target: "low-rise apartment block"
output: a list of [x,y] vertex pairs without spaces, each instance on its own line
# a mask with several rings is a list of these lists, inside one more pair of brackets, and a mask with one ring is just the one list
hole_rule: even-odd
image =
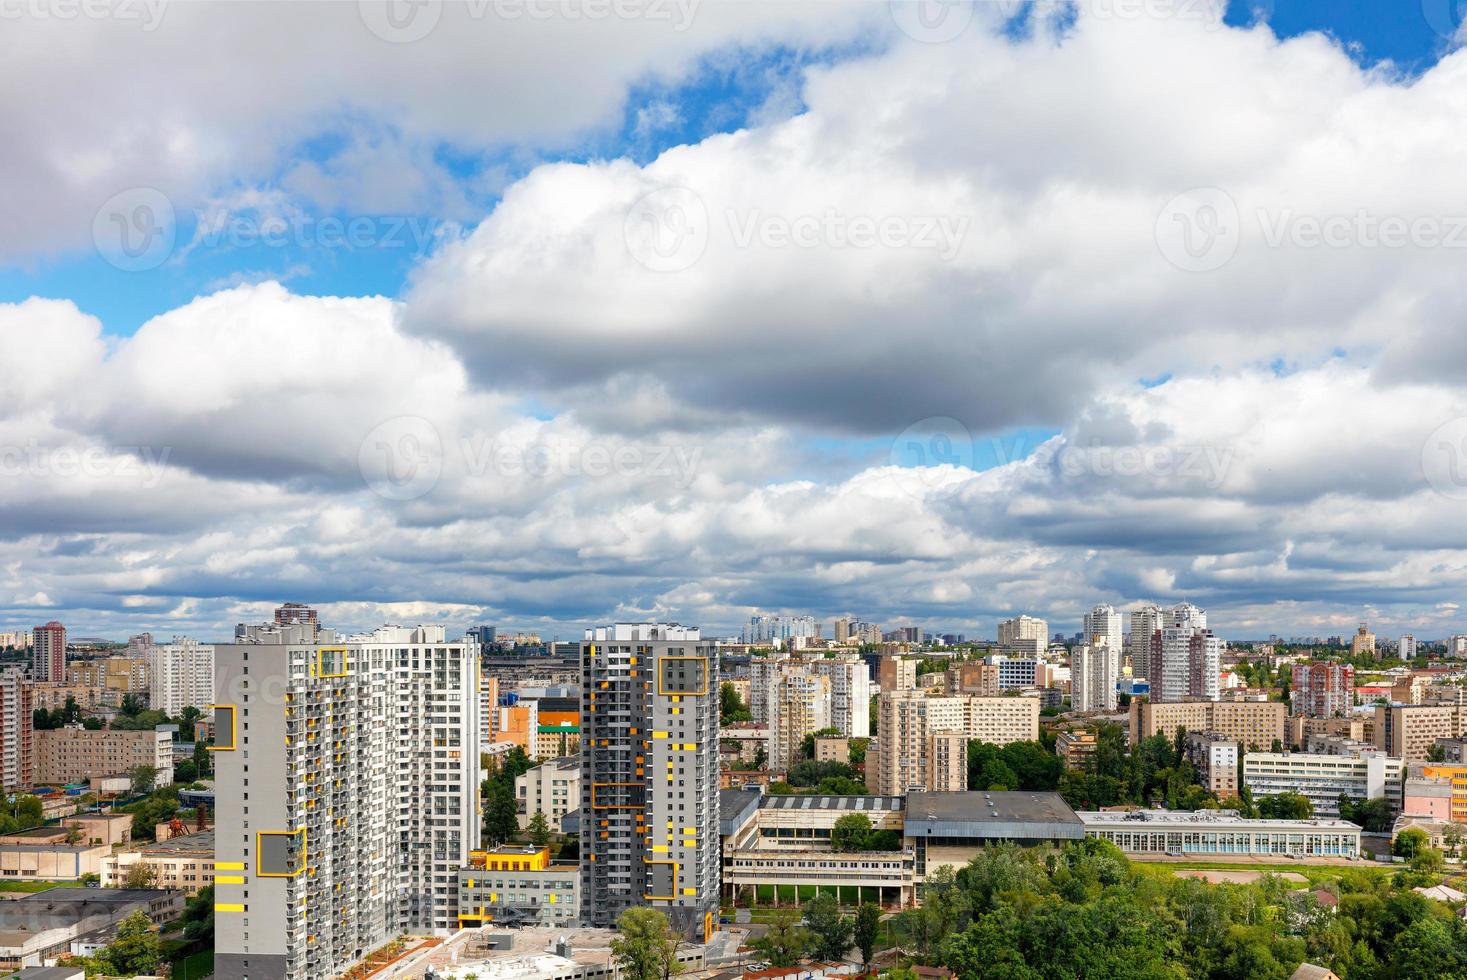
[[88,730],[77,726],[34,732],[35,779],[38,784],[51,785],[85,782],[92,776],[127,774],[140,766],[156,769],[155,786],[171,786],[173,779],[173,760],[171,736],[168,731],[144,730]]
[[1130,743],[1134,746],[1142,739],[1158,734],[1174,739],[1178,729],[1210,732],[1239,743],[1240,747],[1250,751],[1269,750],[1277,740],[1282,746],[1286,737],[1287,706],[1280,702],[1252,701],[1184,701],[1161,703],[1134,700],[1130,705],[1129,726]]
[[110,854],[102,859],[100,869],[101,885],[105,888],[122,887],[137,866],[147,868],[147,887],[177,890],[193,895],[214,883],[214,864],[215,838],[212,830],[168,838],[164,841],[147,844],[137,849]]
[[515,779],[515,788],[519,811],[519,826],[523,829],[528,828],[536,813],[543,813],[552,829],[560,832],[562,817],[580,808],[580,757],[578,755],[551,760],[527,771]]
[[530,925],[569,926],[579,918],[579,866],[575,863],[552,863],[548,849],[522,845],[504,845],[489,851],[477,851],[470,855],[470,864],[459,871],[457,885],[460,926],[523,926]]
[[1212,733],[1188,733],[1186,745],[1186,756],[1197,772],[1200,784],[1220,798],[1238,795],[1238,765],[1239,757],[1238,742]]
[[1088,760],[1094,756],[1098,742],[1096,732],[1086,729],[1060,732],[1056,737],[1055,746],[1056,753],[1063,761],[1067,769],[1077,771],[1084,769]]
[[1341,795],[1355,800],[1386,799],[1395,813],[1401,810],[1404,765],[1402,760],[1388,757],[1377,751],[1362,751],[1352,755],[1338,755],[1307,753],[1249,753],[1243,760],[1243,780],[1255,798],[1296,792],[1310,800],[1314,813],[1323,816],[1339,816],[1338,800]]

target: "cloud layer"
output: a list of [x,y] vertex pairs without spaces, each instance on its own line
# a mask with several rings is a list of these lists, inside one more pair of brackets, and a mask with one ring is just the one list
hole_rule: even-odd
[[[692,45],[674,43],[662,24],[515,21],[484,52],[479,21],[441,21],[420,41],[384,40],[353,5],[324,4],[281,38],[280,75],[223,93],[207,81],[256,56],[273,24],[253,4],[213,14],[169,6],[165,29],[119,42],[121,25],[56,33],[60,64],[151,51],[138,83],[157,92],[141,129],[113,102],[86,106],[94,134],[23,105],[0,109],[0,132],[48,134],[0,163],[27,190],[5,240],[35,256],[74,245],[87,201],[131,180],[204,201],[265,179],[281,195],[418,208],[477,225],[433,250],[401,297],[303,295],[271,281],[204,294],[119,339],[64,297],[0,306],[0,356],[14,376],[0,419],[0,616],[18,623],[63,612],[85,632],[178,628],[213,635],[285,598],[315,602],[344,627],[390,618],[515,623],[563,634],[592,619],[657,615],[728,628],[757,609],[843,613],[991,634],[996,620],[1024,610],[1073,628],[1094,601],[1194,600],[1231,636],[1348,631],[1357,620],[1432,637],[1464,628],[1453,587],[1467,561],[1467,400],[1459,335],[1467,212],[1459,121],[1467,108],[1467,54],[1450,54],[1418,79],[1357,65],[1333,42],[1182,17],[1032,16],[999,32],[985,7],[952,38],[912,38],[884,8],[832,22],[792,7],[776,22],[699,9]],[[509,185],[488,213],[474,212],[477,190],[432,147],[555,146],[618,115],[638,78],[689,73],[698,58],[766,45],[835,45],[861,38],[863,53],[807,70],[798,102],[772,101],[769,121],[666,151],[644,165],[625,158],[546,163]],[[334,152],[298,160],[291,148],[358,115],[368,121]],[[546,88],[516,84],[553,53],[568,69]],[[345,15],[357,32],[325,52],[308,40]],[[641,115],[670,125],[680,107],[659,102]],[[1016,430],[1057,434],[1013,453]]]

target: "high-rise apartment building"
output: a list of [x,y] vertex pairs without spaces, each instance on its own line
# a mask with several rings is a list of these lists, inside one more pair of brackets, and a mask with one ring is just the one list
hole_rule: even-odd
[[1413,634],[1407,634],[1401,635],[1398,645],[1398,655],[1400,659],[1407,660],[1414,659],[1418,654],[1418,644],[1416,639]]
[[830,726],[831,687],[829,678],[794,666],[776,679],[770,699],[768,751],[769,765],[776,770],[786,770],[799,761],[799,755],[805,736]]
[[770,696],[775,682],[791,662],[785,657],[755,657],[750,659],[749,696],[746,702],[753,724],[766,727],[769,723],[770,711]]
[[937,781],[931,750],[932,735],[940,733],[964,733],[966,726],[964,698],[929,696],[911,689],[888,692],[884,685],[878,704],[877,749],[873,776],[868,752],[868,787],[876,795],[904,795],[910,790],[932,788]]
[[1160,606],[1146,602],[1130,612],[1130,626],[1125,639],[1125,653],[1131,662],[1133,678],[1148,678],[1153,657],[1160,653],[1161,632],[1166,623],[1166,613]]
[[592,927],[610,927],[628,907],[649,906],[664,912],[677,933],[703,941],[715,928],[720,890],[718,647],[701,639],[697,627],[650,623],[588,628],[581,646],[582,676],[581,836],[580,847],[583,921]]
[[318,615],[316,610],[302,603],[286,602],[276,609],[274,613],[274,624],[279,625],[306,625],[314,628],[318,623]]
[[175,636],[171,643],[151,646],[149,653],[149,707],[176,717],[188,706],[205,709],[214,702],[214,649],[212,645],[201,644],[189,637]]
[[1367,624],[1361,623],[1356,633],[1351,638],[1351,657],[1359,657],[1366,656],[1373,657],[1377,656],[1376,641],[1376,635],[1369,631]]
[[1071,706],[1074,711],[1114,711],[1118,703],[1117,685],[1121,655],[1119,646],[1112,647],[1107,636],[1097,634],[1092,642],[1076,646],[1071,652]]
[[966,740],[975,740],[1001,746],[1016,741],[1038,741],[1040,706],[1038,698],[1024,697],[930,696],[918,691],[884,693],[880,696],[874,778],[868,750],[868,787],[877,795],[901,795],[917,786],[932,791],[952,782],[937,766],[933,736],[944,733],[956,733]]
[[29,789],[35,784],[34,773],[32,696],[33,684],[21,668],[11,667],[0,672],[0,791],[7,793]]
[[457,875],[480,840],[477,647],[446,640],[443,626],[383,627],[370,634],[342,638],[311,621],[237,629],[235,643],[215,645],[216,692],[214,761],[216,772],[215,974],[221,980],[331,980],[361,958],[402,933],[441,933],[458,928]]
[[1375,745],[1388,756],[1410,762],[1426,761],[1428,752],[1438,739],[1455,738],[1464,734],[1464,707],[1455,704],[1417,705],[1376,705],[1373,734]]
[[1098,604],[1084,616],[1084,642],[1092,644],[1099,638],[1104,638],[1119,657],[1124,648],[1124,627],[1121,614],[1113,606],[1106,604]]
[[973,694],[983,696],[997,696],[1000,692],[1000,669],[998,664],[969,660],[955,664],[947,669],[947,691],[951,694]]
[[1152,666],[1148,675],[1151,701],[1156,702],[1171,702],[1191,698],[1217,700],[1220,693],[1220,674],[1222,642],[1208,627],[1205,612],[1192,604],[1181,603],[1169,611],[1167,624],[1162,630],[1159,650],[1154,650]]
[[1039,656],[1047,650],[1049,640],[1048,633],[1048,625],[1045,620],[1025,615],[1021,615],[1012,619],[1000,622],[998,626],[998,645],[1007,652]]
[[1343,717],[1351,713],[1354,702],[1354,669],[1351,665],[1337,662],[1313,662],[1291,664],[1291,713],[1296,716],[1319,718]]
[[895,656],[885,656],[879,659],[878,674],[878,682],[882,694],[910,691],[916,687],[916,676],[917,660]]
[[811,616],[754,615],[743,628],[741,640],[746,644],[768,644],[782,647],[793,646],[795,640],[812,639],[820,636],[820,624]]
[[928,742],[928,754],[931,760],[929,767],[929,778],[931,785],[927,788],[932,792],[959,792],[967,790],[967,752],[968,738],[964,732],[936,732],[931,735]]
[[42,626],[35,627],[32,633],[32,680],[45,682],[60,682],[66,680],[66,630],[62,624],[53,620]]
[[863,659],[853,654],[845,654],[830,658],[817,659],[810,663],[811,670],[830,681],[830,698],[829,725],[839,729],[846,738],[864,738],[870,735],[870,709],[871,689],[869,668]]

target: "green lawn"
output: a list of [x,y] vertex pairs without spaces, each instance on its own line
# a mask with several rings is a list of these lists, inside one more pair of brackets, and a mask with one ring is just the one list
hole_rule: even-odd
[[1255,872],[1276,874],[1291,873],[1302,875],[1313,884],[1339,877],[1344,874],[1354,872],[1377,875],[1386,875],[1400,870],[1400,866],[1385,865],[1374,862],[1359,862],[1353,865],[1316,865],[1287,862],[1275,864],[1260,864],[1198,861],[1156,862],[1133,861],[1132,867],[1143,869],[1150,873],[1169,876],[1177,871],[1192,870]]
[[199,980],[213,973],[213,963],[214,953],[212,949],[206,949],[194,953],[174,964],[172,974],[173,980]]
[[34,893],[57,887],[84,887],[84,882],[77,881],[0,880],[0,892],[13,892]]

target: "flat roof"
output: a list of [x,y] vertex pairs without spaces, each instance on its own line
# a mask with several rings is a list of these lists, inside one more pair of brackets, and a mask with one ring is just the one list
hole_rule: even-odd
[[765,795],[761,801],[761,807],[775,809],[821,809],[859,812],[884,811],[901,811],[905,804],[902,796],[841,796],[780,794],[776,795]]
[[731,788],[719,790],[720,832],[722,836],[729,836],[753,813],[758,810],[763,794],[758,789],[747,789]]
[[140,848],[141,852],[147,854],[168,853],[187,853],[205,851],[212,853],[215,848],[215,833],[212,829],[170,838],[164,841],[151,843]]
[[1361,827],[1351,822],[1332,818],[1313,818],[1305,820],[1290,820],[1241,817],[1236,811],[1211,811],[1179,812],[1160,810],[1131,810],[1127,811],[1080,811],[1075,814],[1087,826],[1107,825],[1134,826],[1146,824],[1162,826],[1182,826],[1257,827],[1270,830],[1309,829],[1331,829],[1361,832]]
[[962,792],[912,792],[906,797],[905,835],[909,837],[932,837],[994,839],[1083,839],[1084,824],[1058,793],[1035,792],[966,791]]

